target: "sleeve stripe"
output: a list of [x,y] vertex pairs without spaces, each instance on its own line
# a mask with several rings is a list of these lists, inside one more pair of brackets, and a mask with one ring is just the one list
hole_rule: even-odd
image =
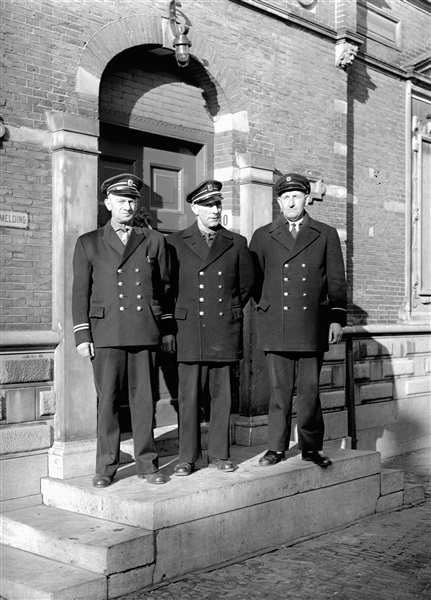
[[74,331],[75,333],[82,330],[86,330],[90,329],[90,327],[89,323],[81,323],[83,324],[79,324],[75,326],[74,327]]
[[173,315],[171,314],[163,314],[161,317],[162,321],[164,319],[169,319],[173,318]]
[[347,312],[347,310],[343,308],[338,307],[334,307],[330,310],[341,310],[345,312]]

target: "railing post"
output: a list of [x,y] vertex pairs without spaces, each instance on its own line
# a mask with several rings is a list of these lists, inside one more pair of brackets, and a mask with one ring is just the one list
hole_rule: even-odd
[[346,352],[346,387],[345,385],[346,392],[345,405],[346,403],[348,422],[348,435],[351,439],[351,445],[352,449],[357,449],[356,416],[355,390],[354,373],[353,339],[353,334],[346,334],[346,342],[345,346]]

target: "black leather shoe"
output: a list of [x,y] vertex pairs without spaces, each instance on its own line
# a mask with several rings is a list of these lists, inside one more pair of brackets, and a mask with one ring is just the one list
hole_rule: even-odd
[[146,479],[147,482],[151,484],[163,484],[167,483],[167,479],[165,475],[159,472],[153,472],[155,473],[143,474],[139,473],[138,472],[137,477],[142,479]]
[[92,483],[94,487],[103,488],[110,486],[112,482],[113,477],[111,476],[98,474],[96,473],[92,479]]
[[222,459],[210,457],[208,457],[208,467],[212,468],[216,468],[224,472],[230,472],[234,471],[234,466],[232,462],[228,459]]
[[184,462],[180,462],[175,466],[174,470],[174,474],[178,476],[187,476],[191,475],[194,471],[194,464],[192,463]]
[[259,463],[260,466],[272,466],[278,463],[283,460],[285,460],[285,452],[277,452],[268,450],[264,455],[260,458]]
[[302,451],[302,460],[312,462],[319,466],[319,467],[326,468],[331,465],[332,465],[332,461],[321,451]]

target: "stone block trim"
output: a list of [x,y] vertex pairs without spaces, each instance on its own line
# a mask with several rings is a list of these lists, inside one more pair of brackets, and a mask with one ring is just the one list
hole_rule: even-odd
[[359,401],[362,403],[369,401],[385,399],[391,399],[393,396],[393,383],[376,383],[371,385],[364,385],[360,387],[359,392]]
[[389,510],[393,510],[402,506],[403,504],[403,499],[404,491],[399,491],[384,496],[380,496],[377,501],[376,509],[376,513],[377,513]]
[[10,389],[5,391],[5,417],[6,423],[19,423],[33,421],[36,419],[35,389],[31,387],[27,387],[25,388],[18,388]]
[[8,455],[34,451],[49,448],[52,442],[52,433],[50,424],[43,422],[38,423],[7,426],[0,428],[0,446],[2,455]]
[[0,364],[0,384],[13,384],[51,381],[53,377],[53,359],[41,356],[36,358],[21,358],[3,357]]
[[392,469],[381,469],[381,496],[383,496],[397,492],[398,492],[404,489],[404,471],[400,470]]
[[55,413],[56,406],[54,390],[51,388],[37,388],[36,391],[37,408],[39,417],[44,417],[54,415]]

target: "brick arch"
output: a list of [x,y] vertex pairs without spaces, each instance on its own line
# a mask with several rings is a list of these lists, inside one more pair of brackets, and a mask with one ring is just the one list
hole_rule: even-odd
[[[108,63],[117,55],[125,50],[140,45],[163,45],[162,21],[160,17],[143,14],[139,14],[118,20],[106,25],[93,35],[87,44],[81,57],[77,73],[75,90],[86,96],[86,100],[98,101],[100,84],[103,73]],[[203,36],[194,33],[192,40],[192,49],[191,53],[207,76],[213,83],[222,101],[220,108],[221,114],[234,113],[244,110],[245,99],[237,79],[224,59],[208,44]],[[211,69],[204,66],[211,65]]]

